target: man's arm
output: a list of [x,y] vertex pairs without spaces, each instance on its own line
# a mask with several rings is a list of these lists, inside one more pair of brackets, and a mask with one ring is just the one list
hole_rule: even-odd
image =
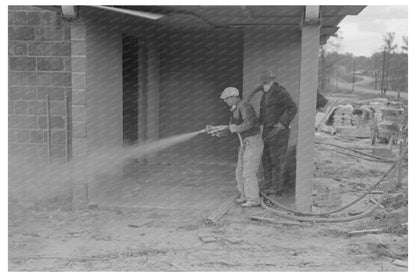
[[260,102],[260,106],[259,111],[258,121],[259,125],[263,125],[263,116],[265,108],[264,100],[264,96]]
[[297,107],[295,103],[289,94],[284,87],[281,87],[282,91],[282,98],[283,98],[286,109],[283,115],[282,115],[279,123],[280,123],[287,128],[289,128],[289,126],[292,120],[293,120],[297,113]]
[[263,89],[263,86],[259,86],[257,87],[251,92],[249,94],[245,100],[248,102],[253,98],[255,94]]
[[[218,137],[224,137],[229,135],[230,134],[231,134],[229,127],[232,121],[232,117],[231,117],[228,125],[225,125],[213,126],[214,131],[210,133],[212,135]],[[216,129],[218,130],[215,130]]]

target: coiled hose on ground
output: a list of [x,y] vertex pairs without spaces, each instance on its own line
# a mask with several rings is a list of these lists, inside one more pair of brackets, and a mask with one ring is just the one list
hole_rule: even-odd
[[[339,212],[353,205],[363,199],[367,195],[382,182],[385,178],[391,179],[391,176],[393,176],[401,165],[408,151],[408,146],[403,150],[399,157],[394,163],[391,167],[382,177],[378,182],[369,188],[368,188],[366,192],[355,200],[348,204],[342,207],[332,211],[324,213],[304,213],[296,211],[286,207],[271,199],[262,193],[263,198],[261,200],[261,204],[262,208],[269,212],[279,216],[286,219],[298,221],[309,222],[344,222],[351,221],[363,218],[371,214],[382,202],[386,196],[389,188],[390,188],[390,181],[383,185],[383,193],[373,207],[369,209],[358,215],[353,216],[337,217],[324,217],[331,214]],[[275,205],[287,211],[295,214],[296,215],[291,215],[277,210],[267,206],[264,202],[264,199],[266,199]]]

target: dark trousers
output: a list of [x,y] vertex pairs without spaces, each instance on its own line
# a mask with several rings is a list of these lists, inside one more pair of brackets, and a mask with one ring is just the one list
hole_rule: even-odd
[[[265,184],[265,188],[281,193],[285,189],[284,182],[284,176],[286,157],[290,132],[290,129],[284,129],[277,134],[271,137],[270,139],[264,140],[264,147],[262,159],[263,166],[264,172]],[[267,128],[263,133],[263,138],[267,138],[269,130]]]

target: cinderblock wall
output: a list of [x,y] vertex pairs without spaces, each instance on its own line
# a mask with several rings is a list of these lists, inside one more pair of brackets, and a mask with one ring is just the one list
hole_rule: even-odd
[[[64,161],[66,154],[66,134],[65,130],[66,118],[65,96],[71,97],[71,41],[70,24],[62,20],[56,12],[31,6],[9,6],[8,13],[8,20],[9,42],[8,49],[9,63],[8,67],[9,81],[9,161],[41,163],[47,161],[47,116],[46,94],[50,99],[51,127],[51,147],[50,154],[53,161]],[[12,178],[14,173],[10,172]]]

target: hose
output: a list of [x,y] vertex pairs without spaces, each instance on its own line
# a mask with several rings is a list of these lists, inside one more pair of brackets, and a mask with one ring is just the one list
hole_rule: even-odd
[[[382,202],[386,196],[390,183],[386,183],[384,186],[383,193],[373,207],[362,213],[358,215],[353,216],[333,218],[323,217],[322,216],[329,215],[343,210],[351,206],[356,203],[362,199],[367,195],[379,184],[387,177],[389,177],[397,171],[403,160],[408,151],[408,147],[406,147],[401,154],[397,160],[387,172],[383,176],[378,182],[367,190],[367,192],[350,203],[336,210],[330,212],[324,213],[304,213],[292,210],[274,201],[266,196],[262,193],[263,198],[261,200],[261,204],[262,208],[272,213],[284,218],[297,221],[312,222],[344,222],[351,221],[363,218],[367,216],[373,212]],[[269,207],[264,203],[264,199],[266,199],[277,206],[290,212],[297,214],[298,215],[290,215]],[[322,217],[313,217],[315,216],[320,216]]]
[[333,218],[328,218],[322,217],[318,218],[312,217],[308,217],[296,216],[283,213],[271,208],[266,206],[263,199],[261,201],[261,207],[273,214],[277,215],[283,218],[296,221],[307,222],[313,222],[318,223],[329,222],[333,223],[338,222],[344,222],[356,220],[363,218],[367,216],[373,212],[381,203],[384,199],[386,193],[383,193],[383,194],[374,206],[370,209],[361,214],[354,216],[347,217]]
[[319,144],[332,146],[337,147],[339,148],[348,150],[359,154],[370,157],[370,158],[377,159],[381,161],[394,162],[394,160],[382,157],[379,156],[366,153],[353,149],[351,149],[347,147],[340,146],[335,144],[322,142],[316,141],[314,142],[317,144]]
[[243,140],[241,134],[239,133],[237,133],[240,143],[241,148],[245,147],[244,146]]
[[362,159],[373,162],[387,163],[391,163],[395,161],[377,159],[369,158],[362,156],[352,154],[337,150],[333,150],[334,152],[351,157],[359,159]]
[[275,205],[283,209],[296,214],[307,216],[315,216],[313,215],[323,216],[328,215],[339,212],[353,205],[361,200],[370,193],[394,170],[399,161],[402,162],[399,158],[390,168],[386,173],[384,173],[380,180],[366,190],[363,194],[353,201],[346,205],[335,210],[329,212],[323,213],[304,213],[296,211],[293,210],[273,200],[268,197],[263,193],[261,193],[262,196]]

